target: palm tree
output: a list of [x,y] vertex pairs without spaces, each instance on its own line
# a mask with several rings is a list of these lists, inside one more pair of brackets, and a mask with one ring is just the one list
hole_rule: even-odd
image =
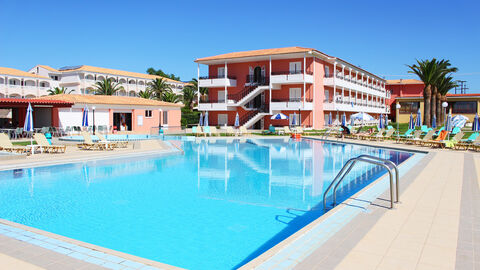
[[430,126],[431,124],[431,105],[432,85],[435,81],[436,71],[436,64],[434,58],[433,61],[427,60],[417,60],[417,64],[411,65],[406,65],[411,69],[408,73],[413,73],[417,75],[423,82],[425,86],[423,91],[424,99],[424,124]]
[[437,83],[437,105],[437,119],[442,122],[444,121],[444,115],[441,108],[442,108],[441,104],[445,101],[446,101],[446,96],[449,91],[454,88],[458,86],[458,84],[453,79],[453,77],[449,76],[443,76]]
[[183,90],[183,101],[184,105],[190,109],[192,109],[192,104],[196,97],[196,92],[197,90],[190,85],[187,85]]
[[181,96],[174,93],[174,92],[170,90],[162,93],[162,95],[161,100],[167,102],[176,103],[180,102],[181,98]]
[[200,94],[200,98],[201,100],[205,100],[205,99],[208,95],[209,88],[203,87],[198,88],[198,80],[196,78],[192,78],[192,79],[189,83],[192,85],[187,85],[187,87],[189,86],[195,89],[196,93],[199,89]]
[[48,91],[49,95],[54,95],[65,94],[69,94],[73,92],[75,90],[66,90],[68,89],[64,87],[58,88],[60,87],[56,87],[52,89],[49,89]]
[[441,102],[438,98],[442,95],[438,90],[438,85],[446,78],[447,74],[454,72],[458,70],[456,67],[450,67],[451,65],[449,61],[449,60],[442,59],[442,60],[436,62],[437,67],[436,68],[436,78],[433,83],[432,86],[431,114],[433,119],[433,115],[436,115],[437,119],[441,119],[441,107],[438,105],[442,103]]
[[154,99],[155,97],[154,93],[148,89],[144,90],[146,91],[139,91],[138,96],[142,98],[149,99]]
[[114,95],[119,91],[124,90],[123,86],[120,86],[120,84],[114,82],[110,79],[105,79],[102,81],[97,82],[94,86],[95,88],[95,95]]
[[171,91],[171,86],[167,83],[166,79],[162,78],[158,78],[156,79],[155,79],[148,84],[148,90],[152,92],[155,96],[157,99],[162,100],[163,94],[164,92]]

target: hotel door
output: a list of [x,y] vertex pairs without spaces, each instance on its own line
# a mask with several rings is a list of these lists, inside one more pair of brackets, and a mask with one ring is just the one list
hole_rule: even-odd
[[114,128],[118,131],[131,131],[132,129],[132,113],[113,113],[113,122]]

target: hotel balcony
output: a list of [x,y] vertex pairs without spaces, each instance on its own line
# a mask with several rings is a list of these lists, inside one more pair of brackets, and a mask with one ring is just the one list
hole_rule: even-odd
[[341,101],[333,102],[325,101],[323,104],[323,110],[328,111],[336,111],[357,112],[361,112],[377,114],[381,114],[390,113],[390,108],[384,104],[377,103],[358,100],[356,101],[351,101],[345,100],[347,101]]
[[236,87],[237,83],[236,77],[232,76],[227,76],[227,79],[223,76],[207,76],[203,77],[200,77],[198,83],[199,87],[208,87],[206,88],[213,87]]
[[337,87],[350,89],[372,95],[387,95],[384,87],[378,86],[366,83],[347,76],[339,76],[333,77],[333,75],[324,78],[324,85],[332,87],[335,85]]
[[[206,100],[200,100],[200,102],[198,105],[198,110],[201,111],[227,111],[228,109],[227,102],[226,104],[225,100],[221,100],[213,99],[210,98]],[[233,106],[229,109],[233,110]],[[230,104],[231,107],[234,104]]]
[[310,84],[314,82],[313,72],[309,72],[309,71],[304,74],[304,72],[302,71],[295,71],[297,72],[289,71],[272,71],[270,80],[273,85],[292,84],[303,84],[303,82],[310,83]]
[[313,110],[313,100],[308,98],[305,101],[305,103],[303,99],[272,99],[270,106],[272,110],[272,111],[285,110],[299,110],[297,109],[306,110]]

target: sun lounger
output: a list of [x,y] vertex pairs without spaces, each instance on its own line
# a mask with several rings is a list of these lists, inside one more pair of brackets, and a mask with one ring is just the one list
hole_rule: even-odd
[[211,131],[210,126],[204,126],[202,127],[203,135],[206,136],[207,136],[207,133],[210,137],[211,135]]
[[[423,137],[425,138],[421,141],[420,145],[425,146],[431,146],[435,145],[435,144],[445,140],[448,134],[448,132],[444,130],[442,131],[441,131],[439,135],[436,139],[432,140],[431,138],[426,139],[427,136]],[[427,135],[430,133],[430,130],[428,134],[427,132]],[[433,133],[432,136],[433,138]]]
[[84,131],[80,133],[84,139],[84,142],[79,144],[77,144],[78,148],[85,150],[113,150],[113,146],[112,145],[107,143],[101,142],[94,143],[89,133],[88,133]]
[[372,133],[369,135],[360,136],[359,138],[362,140],[368,140],[375,139],[377,136],[377,138],[383,136],[383,134],[385,131],[385,129],[381,128],[376,134]]
[[292,132],[289,127],[290,126],[284,126],[283,129],[284,129],[284,133],[287,134],[291,134]]
[[304,132],[302,127],[298,126],[299,127],[295,127],[295,133],[303,134],[303,132]]
[[0,133],[0,150],[9,152],[24,153],[30,154],[31,152],[31,148],[22,146],[14,146],[10,140],[10,139],[7,134],[3,133]]
[[273,126],[269,126],[269,129],[267,130],[265,130],[261,133],[266,135],[271,134],[276,134],[276,128]]
[[[422,133],[422,131],[420,130],[415,130],[413,135],[412,138],[407,138],[404,140],[406,144],[421,144],[422,140],[420,137]],[[434,131],[432,130],[430,131],[423,137],[429,140],[431,139],[434,133]]]
[[249,133],[246,127],[242,126],[240,126],[239,129],[240,135],[244,136],[245,134],[245,136],[249,134]]
[[415,131],[412,129],[408,129],[405,133],[398,136],[397,141],[398,142],[404,140],[406,140],[408,138],[412,138],[413,136],[413,134],[411,134]]
[[379,134],[377,134],[377,136],[370,137],[369,139],[371,140],[384,141],[385,139],[392,138],[390,137],[394,134],[395,130],[396,129],[392,128],[386,131],[385,135]]
[[218,131],[216,127],[210,127],[210,136],[219,136],[219,135]]
[[227,126],[226,129],[226,135],[229,136],[233,136],[235,135],[235,131],[231,126]]
[[42,152],[51,153],[65,153],[66,149],[66,145],[51,145],[47,139],[44,134],[40,133],[35,133],[34,135],[34,139],[40,147]]
[[201,128],[203,127],[199,126],[193,126],[192,128],[192,132],[194,135],[195,136],[199,136],[203,135],[202,129]]
[[472,133],[467,139],[463,140],[462,140],[454,145],[454,149],[459,150],[463,149],[464,150],[472,149],[474,148],[474,144],[480,144],[480,137],[478,132],[474,132],[476,133]]
[[446,148],[444,147],[452,148],[463,138],[464,134],[462,131],[461,131],[454,135],[454,137],[449,140],[445,140],[445,139],[441,141],[432,143],[431,147],[437,147]]
[[128,146],[128,141],[115,141],[107,140],[102,134],[98,134],[98,132],[96,135],[101,143],[106,143],[104,144],[112,145],[113,148],[127,148]]

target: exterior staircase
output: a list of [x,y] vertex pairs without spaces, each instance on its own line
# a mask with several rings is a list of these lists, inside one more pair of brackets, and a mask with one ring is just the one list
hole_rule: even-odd
[[232,97],[232,99],[236,101],[235,105],[238,106],[242,106],[244,105],[270,87],[262,85],[261,86],[255,85],[251,87],[245,87],[245,89],[241,92]]
[[249,128],[263,117],[269,115],[268,111],[268,107],[266,111],[262,110],[256,110],[252,111],[240,119],[241,125],[247,128]]

